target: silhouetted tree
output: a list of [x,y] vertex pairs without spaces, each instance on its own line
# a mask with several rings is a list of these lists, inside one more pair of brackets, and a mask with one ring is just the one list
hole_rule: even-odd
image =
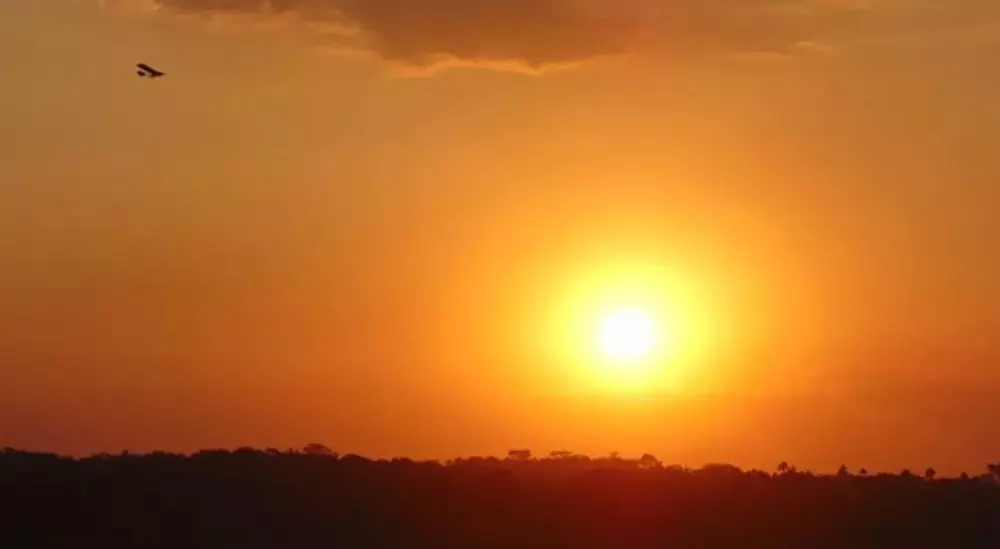
[[334,455],[333,451],[329,448],[321,444],[317,443],[310,443],[303,448],[302,453],[308,455],[312,455],[330,457]]
[[511,449],[508,453],[508,458],[517,461],[525,461],[530,460],[532,455],[531,451],[527,449],[517,450]]
[[658,470],[663,468],[662,462],[650,453],[644,453],[637,462],[639,466],[644,469],[656,469]]
[[1000,481],[1000,463],[993,463],[987,465],[987,470],[989,475],[996,481]]
[[738,476],[743,474],[742,470],[737,466],[725,463],[709,463],[702,467],[699,472],[713,474],[721,476],[723,475]]

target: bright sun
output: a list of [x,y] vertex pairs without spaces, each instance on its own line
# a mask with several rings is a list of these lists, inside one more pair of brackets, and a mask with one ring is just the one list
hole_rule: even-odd
[[640,359],[648,355],[657,342],[657,325],[649,315],[638,309],[621,309],[600,318],[597,327],[598,342],[602,350],[609,358],[627,361]]
[[566,286],[564,295],[552,318],[554,350],[569,375],[577,379],[583,391],[587,386],[603,391],[647,392],[677,389],[697,372],[695,364],[707,350],[705,313],[707,303],[694,280],[667,266],[648,263],[632,263],[596,269],[584,269],[579,279]]

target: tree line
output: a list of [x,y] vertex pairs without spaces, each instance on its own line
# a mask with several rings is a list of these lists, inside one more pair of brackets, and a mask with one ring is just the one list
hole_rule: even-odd
[[554,549],[559,548],[796,549],[809,548],[948,549],[1000,547],[1000,463],[990,464],[979,474],[942,479],[932,467],[922,472],[872,473],[843,466],[835,474],[819,474],[782,462],[773,471],[743,470],[731,464],[709,464],[697,469],[665,464],[650,454],[628,459],[615,453],[595,458],[560,450],[538,458],[528,450],[511,450],[507,456],[458,458],[442,462],[407,459],[372,459],[353,454],[342,455],[319,443],[296,449],[205,450],[194,453],[101,454],[83,458],[5,448],[0,455],[0,547],[289,548],[481,548]]

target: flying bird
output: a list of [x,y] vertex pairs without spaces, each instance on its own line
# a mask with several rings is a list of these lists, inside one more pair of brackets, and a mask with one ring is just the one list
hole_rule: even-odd
[[137,72],[138,76],[143,77],[156,78],[164,76],[164,73],[144,63],[140,63],[136,65],[139,70]]

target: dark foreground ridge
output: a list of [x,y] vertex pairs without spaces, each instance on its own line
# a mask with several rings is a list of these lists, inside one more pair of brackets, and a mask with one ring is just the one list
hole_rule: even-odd
[[594,459],[560,451],[538,460],[525,451],[512,451],[507,458],[469,458],[440,463],[405,459],[373,460],[354,455],[341,456],[316,443],[301,450],[212,450],[191,454],[101,455],[80,459],[6,449],[0,455],[0,548],[246,548],[555,549],[559,548],[784,549],[921,549],[1000,548],[1000,464],[987,466],[987,474],[942,480],[929,469],[924,475],[852,473],[845,468],[835,475],[816,475],[781,463],[778,472],[744,471],[730,465],[711,465],[695,470],[664,465],[649,454],[635,461],[612,456]]

